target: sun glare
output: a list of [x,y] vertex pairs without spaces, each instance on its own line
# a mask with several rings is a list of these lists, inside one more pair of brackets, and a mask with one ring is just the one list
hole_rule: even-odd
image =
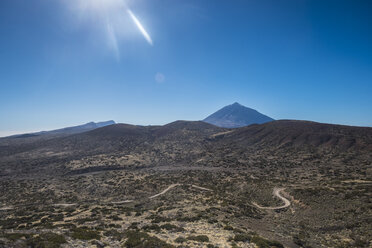
[[120,59],[121,51],[123,44],[126,40],[134,38],[138,34],[137,28],[139,30],[145,39],[152,47],[153,41],[149,34],[140,21],[129,8],[128,1],[120,0],[67,0],[63,3],[68,6],[68,8],[74,15],[74,25],[83,26],[87,27],[94,32],[97,39],[103,39],[102,42],[106,44],[107,48],[114,54],[117,59]]
[[149,34],[148,33],[137,18],[129,8],[127,11],[131,18],[138,28],[139,30],[142,34],[146,40],[150,45],[153,45],[153,42]]

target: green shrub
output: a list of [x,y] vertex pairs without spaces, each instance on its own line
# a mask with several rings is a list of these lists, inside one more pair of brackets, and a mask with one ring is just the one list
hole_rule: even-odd
[[236,234],[233,239],[236,242],[244,242],[251,241],[252,237],[248,234],[242,233],[238,233],[240,234]]
[[61,244],[67,243],[65,237],[62,235],[57,234],[53,233],[44,233],[37,236],[35,236],[27,240],[27,245],[28,247],[47,248],[56,248],[60,247]]
[[75,239],[88,240],[95,239],[99,240],[100,239],[100,235],[98,231],[93,230],[86,228],[76,228],[72,229],[71,237]]
[[5,236],[4,237],[12,241],[15,241],[24,237],[25,238],[29,238],[30,235],[29,234],[17,233],[7,233],[3,235]]
[[153,217],[151,222],[153,223],[157,223],[170,221],[170,219],[162,216],[157,216],[157,215]]
[[168,223],[161,225],[160,228],[165,229],[169,231],[181,232],[185,230],[183,229],[185,228],[179,227],[178,226]]
[[208,243],[207,248],[217,248],[219,247],[211,244],[209,244]]
[[120,218],[118,215],[114,215],[109,218],[115,221],[119,221],[124,219]]
[[129,225],[128,229],[138,229],[138,224],[140,223],[136,222],[132,222],[130,226]]
[[144,232],[134,231],[127,231],[126,234],[127,240],[124,245],[128,248],[173,248],[175,247],[161,240],[156,237],[153,237]]
[[153,225],[147,225],[142,227],[143,230],[146,231],[150,231],[152,230],[158,232],[162,229],[156,224],[151,224]]
[[189,240],[191,240],[199,242],[209,242],[209,240],[208,236],[204,235],[199,235],[195,236],[190,236],[186,238]]
[[182,243],[187,242],[187,239],[182,237],[177,237],[175,240],[176,243]]
[[224,230],[234,230],[234,228],[232,226],[228,225],[227,224],[224,228]]
[[117,240],[121,240],[123,236],[123,234],[115,230],[116,229],[110,229],[112,230],[107,230],[109,231],[104,232],[104,236],[109,237],[111,237]]
[[251,242],[256,244],[259,248],[273,248],[271,247],[280,248],[284,248],[284,246],[280,243],[276,241],[273,241],[267,240],[263,238],[258,236],[254,236],[253,238],[252,236]]

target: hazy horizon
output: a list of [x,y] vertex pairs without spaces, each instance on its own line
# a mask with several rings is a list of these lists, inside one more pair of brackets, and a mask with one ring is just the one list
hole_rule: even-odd
[[[48,128],[36,130],[20,131],[9,131],[11,132],[6,131],[4,132],[0,131],[0,138],[19,134],[33,133],[38,132],[44,131],[48,131],[69,127],[77,126],[86,124],[90,122],[99,122],[112,121],[110,120],[115,121],[116,124],[128,124],[133,125],[148,126],[155,125],[153,126],[159,125],[163,125],[168,124],[175,121],[201,121],[207,117],[208,116],[206,116],[201,119],[177,119],[166,122],[160,123],[145,123],[147,124],[139,123],[133,123],[129,122],[117,121],[112,119],[100,120],[95,120],[87,121],[83,123],[79,123],[69,124],[67,126],[63,126]],[[287,119],[284,118],[280,119],[274,119],[277,120],[296,120],[298,119],[285,118]],[[332,123],[326,123],[329,124],[347,125],[348,124]],[[312,120],[308,120],[304,119],[301,121],[314,121]],[[367,126],[359,126],[362,127],[372,127],[371,125]],[[227,105],[220,107],[222,108],[226,106],[228,106]],[[216,109],[216,111],[218,110],[220,109]]]

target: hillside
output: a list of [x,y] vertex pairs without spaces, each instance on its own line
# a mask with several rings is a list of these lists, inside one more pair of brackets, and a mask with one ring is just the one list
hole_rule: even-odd
[[161,126],[139,126],[124,124],[110,125],[81,133],[44,139],[19,138],[17,143],[10,143],[0,139],[0,246],[9,247],[16,240],[21,246],[31,242],[50,242],[48,233],[58,234],[59,240],[65,239],[69,246],[91,246],[103,241],[113,247],[129,247],[127,242],[132,238],[147,248],[150,241],[161,247],[177,247],[181,242],[191,247],[205,247],[212,244],[218,247],[255,247],[254,243],[263,247],[346,247],[368,247],[370,207],[372,128],[366,128],[326,124],[304,121],[282,120],[232,129],[222,128],[203,122],[178,121]]
[[311,147],[319,149],[325,149],[345,151],[346,150],[363,150],[365,151],[372,150],[372,128],[366,127],[358,127],[338,125],[320,123],[307,121],[285,120],[280,120],[278,121],[274,121],[260,125],[253,125],[237,129],[227,135],[224,136],[224,140],[233,143],[238,143],[243,146],[255,146],[265,148],[265,147],[273,149],[287,148],[291,147],[300,148]]

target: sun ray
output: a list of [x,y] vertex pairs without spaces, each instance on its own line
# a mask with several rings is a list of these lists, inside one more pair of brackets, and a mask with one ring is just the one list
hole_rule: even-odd
[[127,10],[127,11],[131,18],[138,28],[139,30],[142,34],[148,43],[152,46],[153,44],[153,42],[149,34],[148,33],[137,18],[136,17],[130,9]]

